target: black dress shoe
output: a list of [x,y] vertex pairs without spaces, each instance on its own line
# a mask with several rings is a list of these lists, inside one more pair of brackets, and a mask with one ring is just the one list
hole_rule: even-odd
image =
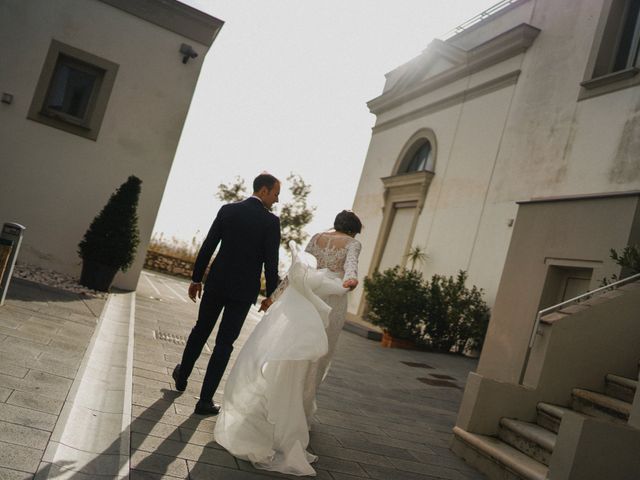
[[177,391],[184,392],[187,387],[187,380],[183,379],[180,375],[180,364],[177,364],[172,373],[172,378],[174,379],[175,383],[175,387]]
[[210,401],[207,402],[201,400],[197,402],[193,413],[200,415],[217,415],[220,410],[220,406]]

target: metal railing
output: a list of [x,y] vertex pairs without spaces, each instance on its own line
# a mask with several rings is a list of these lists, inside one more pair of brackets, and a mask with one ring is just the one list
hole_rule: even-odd
[[446,33],[439,38],[442,40],[446,40],[464,31],[509,6],[524,0],[502,0],[470,19]]
[[609,290],[614,290],[625,284],[640,280],[640,273],[633,275],[590,291],[560,303],[541,310],[537,313],[531,333],[523,366],[520,375],[519,383],[522,384],[526,370],[528,366],[529,358],[532,349],[537,335],[539,334],[538,330],[542,318],[547,315],[554,312],[587,299],[596,294]]

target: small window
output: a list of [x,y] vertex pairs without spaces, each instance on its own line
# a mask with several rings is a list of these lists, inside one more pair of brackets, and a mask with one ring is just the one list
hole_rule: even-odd
[[427,140],[420,144],[413,154],[411,154],[402,173],[407,173],[427,170],[432,172],[434,167],[431,143]]
[[613,0],[611,6],[600,45],[593,74],[594,78],[633,68],[637,64],[640,41],[640,0]]
[[103,78],[105,71],[87,64],[84,64],[64,55],[60,55],[57,62],[43,107],[42,113],[63,119],[67,121],[81,125],[87,125],[89,111]]
[[118,65],[54,40],[51,45],[39,80],[29,113],[28,118],[79,135],[95,140],[97,136],[115,77]]

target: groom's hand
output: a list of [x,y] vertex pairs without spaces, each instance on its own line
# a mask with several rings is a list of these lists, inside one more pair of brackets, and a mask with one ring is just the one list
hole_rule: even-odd
[[264,311],[266,312],[273,302],[270,298],[265,298],[261,303],[261,305],[259,311],[260,312]]
[[195,283],[193,282],[189,285],[188,290],[188,295],[190,299],[194,302],[196,302],[196,297],[201,299],[202,291],[202,283]]

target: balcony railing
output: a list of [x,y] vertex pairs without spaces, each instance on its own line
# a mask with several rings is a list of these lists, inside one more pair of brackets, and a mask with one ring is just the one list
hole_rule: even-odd
[[525,0],[502,0],[470,19],[441,36],[441,40],[446,40],[456,35],[481,22],[493,15],[516,3],[521,2]]

